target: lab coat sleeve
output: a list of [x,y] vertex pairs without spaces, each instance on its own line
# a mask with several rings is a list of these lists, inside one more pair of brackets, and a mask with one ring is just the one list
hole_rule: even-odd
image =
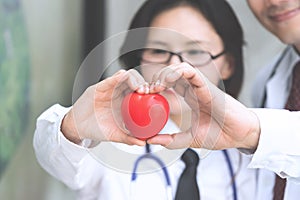
[[67,185],[69,187],[74,190],[78,190],[83,188],[85,186],[90,182],[92,177],[89,177],[85,171],[90,169],[83,170],[84,166],[94,165],[94,164],[88,153],[88,149],[81,146],[75,144],[66,139],[60,130],[61,123],[63,118],[70,108],[66,108],[56,104],[41,114],[37,120],[35,133],[33,140],[34,150],[38,161],[41,166],[50,174]]
[[270,170],[274,172],[280,176],[296,182],[300,184],[300,112],[292,112],[287,110],[279,109],[252,109],[257,115],[260,121],[261,131],[258,146],[249,165],[250,168],[262,168]]

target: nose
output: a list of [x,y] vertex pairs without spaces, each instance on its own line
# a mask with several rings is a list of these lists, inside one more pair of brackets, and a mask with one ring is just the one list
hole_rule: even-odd
[[183,60],[181,56],[177,54],[173,54],[173,56],[172,54],[168,64],[171,64],[169,65],[174,64],[178,64],[182,62],[183,62]]

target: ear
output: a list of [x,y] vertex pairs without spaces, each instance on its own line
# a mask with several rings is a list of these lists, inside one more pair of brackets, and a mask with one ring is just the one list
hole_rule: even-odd
[[230,78],[234,72],[235,68],[235,64],[233,56],[229,54],[224,55],[226,56],[225,58],[225,62],[220,71],[220,73],[222,80],[226,80]]

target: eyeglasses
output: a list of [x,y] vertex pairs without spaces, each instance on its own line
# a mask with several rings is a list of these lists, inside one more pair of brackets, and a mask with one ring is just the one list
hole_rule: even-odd
[[152,48],[146,48],[142,50],[141,59],[143,61],[148,63],[161,64],[167,64],[171,59],[173,55],[174,55],[178,56],[181,62],[187,62],[194,66],[202,66],[219,57],[225,53],[225,50],[220,53],[216,55],[210,55],[212,54],[206,51],[195,49],[188,50],[180,52],[172,52],[167,50]]

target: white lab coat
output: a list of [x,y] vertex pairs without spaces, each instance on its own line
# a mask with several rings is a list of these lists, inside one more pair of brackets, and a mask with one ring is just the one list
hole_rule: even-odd
[[[258,178],[258,187],[257,200],[265,200],[272,199],[273,195],[273,189],[275,182],[275,174],[270,171],[272,171],[288,179],[285,194],[285,200],[294,200],[299,199],[300,195],[300,112],[290,112],[286,110],[276,110],[271,109],[267,110],[253,109],[261,120],[261,134],[258,147],[249,166],[252,168],[260,168]],[[258,77],[254,86],[253,95],[253,102],[256,107],[261,107],[281,109],[284,107],[288,97],[291,85],[293,67],[300,60],[299,56],[293,48],[290,45],[285,51],[284,55],[278,55],[271,64],[262,70]]]
[[[34,147],[37,158],[42,167],[52,175],[77,192],[78,199],[111,200],[132,200],[133,196],[137,199],[149,200],[158,199],[166,199],[166,182],[161,170],[156,170],[154,162],[144,160],[141,169],[146,169],[139,175],[135,184],[131,184],[131,171],[135,158],[145,151],[143,147],[134,147],[121,144],[109,143],[103,144],[109,147],[102,149],[98,147],[92,150],[72,143],[66,139],[60,131],[61,121],[68,109],[58,105],[54,105],[46,111],[38,118],[34,138]],[[201,157],[197,172],[197,180],[199,187],[202,200],[230,200],[233,196],[233,191],[231,186],[232,180],[224,157],[222,151],[207,151],[200,149],[194,149]],[[256,189],[256,170],[246,168],[251,158],[242,154],[237,149],[229,149],[228,151],[234,171],[236,174],[235,178],[238,198],[244,200],[251,200],[255,199]],[[184,168],[184,164],[179,158],[183,150],[178,150],[174,154],[172,150],[162,149],[161,146],[152,147],[154,151],[166,161],[167,168],[170,175],[172,193],[174,198],[176,192],[177,182]],[[173,122],[169,121],[162,132],[174,131],[178,130]],[[129,157],[127,152],[131,152]]]

